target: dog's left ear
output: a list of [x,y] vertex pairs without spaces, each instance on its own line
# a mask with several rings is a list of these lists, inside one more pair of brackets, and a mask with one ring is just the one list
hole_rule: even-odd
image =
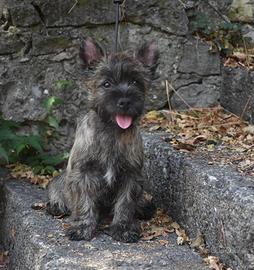
[[137,58],[145,67],[150,69],[152,73],[154,73],[156,68],[157,68],[159,57],[159,52],[157,48],[156,43],[153,39],[152,41],[144,43],[138,51],[137,54]]

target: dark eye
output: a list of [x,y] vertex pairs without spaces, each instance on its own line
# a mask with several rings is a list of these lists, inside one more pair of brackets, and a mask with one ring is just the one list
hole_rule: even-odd
[[104,81],[106,82],[102,82],[104,83],[102,84],[104,88],[109,88],[111,85],[112,84],[108,81]]

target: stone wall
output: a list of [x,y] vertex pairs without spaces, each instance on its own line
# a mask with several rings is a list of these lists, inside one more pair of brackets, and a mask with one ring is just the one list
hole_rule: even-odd
[[[63,139],[55,142],[56,148],[68,147],[72,144],[72,139],[65,140],[68,136],[72,137],[75,126],[75,119],[81,114],[87,111],[87,90],[83,82],[87,76],[81,65],[78,55],[81,36],[92,36],[100,43],[104,51],[110,52],[113,41],[115,8],[112,0],[80,0],[76,2],[72,0],[21,0],[6,0],[1,2],[0,11],[1,20],[0,41],[0,109],[4,118],[22,122],[35,123],[45,118],[46,112],[42,105],[42,101],[50,96],[56,96],[64,100],[64,104],[57,108],[56,115],[60,122],[60,133]],[[212,2],[212,6],[205,1],[181,1],[177,0],[165,1],[148,0],[144,1],[126,0],[122,23],[120,27],[120,49],[134,51],[145,40],[156,39],[161,55],[156,77],[148,94],[146,106],[146,110],[166,108],[168,105],[165,81],[169,82],[169,89],[170,102],[173,109],[185,109],[187,104],[192,107],[205,107],[219,104],[222,79],[220,58],[219,54],[210,50],[210,44],[190,35],[189,24],[194,10],[208,13],[213,19],[218,21],[223,20],[220,14],[229,12],[232,8],[231,1],[224,1],[223,6],[219,0]]]

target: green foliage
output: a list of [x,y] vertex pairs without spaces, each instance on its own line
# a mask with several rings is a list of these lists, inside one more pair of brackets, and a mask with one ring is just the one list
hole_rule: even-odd
[[208,15],[204,13],[197,12],[193,14],[193,18],[190,24],[190,28],[193,33],[207,40],[212,41],[221,52],[227,54],[232,52],[236,48],[243,45],[243,40],[241,32],[241,28],[239,24],[235,23],[227,22],[221,23],[216,25],[212,19]]
[[193,32],[198,32],[203,33],[207,35],[209,35],[213,33],[215,31],[216,27],[210,18],[210,17],[203,13],[198,13],[198,11],[195,15],[195,19],[191,22],[191,28]]
[[53,112],[53,107],[59,104],[62,104],[63,102],[62,100],[56,97],[53,96],[48,98],[44,101],[43,105],[47,112],[47,116],[46,121],[49,126],[55,129],[57,129],[59,128],[59,124],[57,119],[54,117]]
[[59,90],[64,90],[73,86],[73,82],[69,80],[60,80],[56,81],[56,88]]
[[47,153],[45,149],[48,141],[51,136],[57,136],[59,124],[53,113],[54,106],[62,103],[62,100],[55,97],[50,97],[45,100],[43,104],[47,112],[47,115],[45,120],[39,124],[39,130],[37,133],[23,134],[20,131],[22,127],[22,123],[17,123],[13,121],[5,120],[0,116],[0,164],[4,165],[4,164],[20,162],[28,165],[32,167],[35,173],[45,174],[49,174],[53,173],[58,165],[64,161],[67,157],[67,153],[54,155]]

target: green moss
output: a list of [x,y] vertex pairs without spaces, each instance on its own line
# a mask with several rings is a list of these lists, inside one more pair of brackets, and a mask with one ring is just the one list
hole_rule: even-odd
[[78,5],[83,6],[83,5],[87,5],[91,4],[91,0],[79,0],[78,3]]
[[232,20],[234,22],[238,20],[238,10],[234,8],[231,8],[228,13],[228,16],[231,22]]
[[59,50],[60,49],[64,49],[72,46],[72,43],[70,39],[66,37],[50,37],[46,38],[43,38],[37,42],[36,47],[36,49],[42,52],[54,52]]

